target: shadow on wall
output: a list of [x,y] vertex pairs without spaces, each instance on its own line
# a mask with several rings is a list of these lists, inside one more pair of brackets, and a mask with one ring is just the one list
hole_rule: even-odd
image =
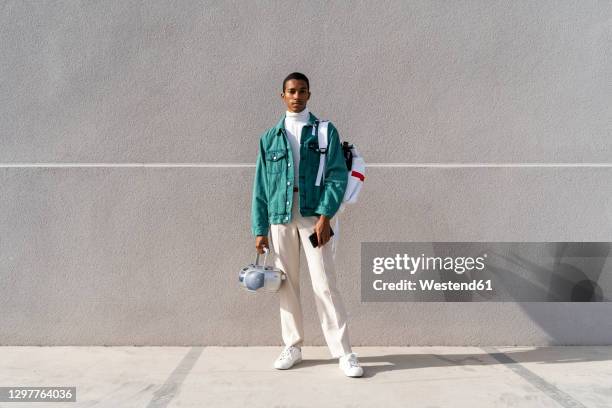
[[[537,263],[532,260],[543,256],[530,257],[524,255],[527,243],[515,243],[508,252],[491,254],[505,262],[506,267],[502,268],[497,266],[488,269],[495,274],[495,279],[504,286],[514,288],[508,292],[527,294],[526,298],[537,298],[557,309],[560,304],[552,302],[611,302],[611,296],[602,287],[608,289],[610,283],[605,274],[611,247],[609,242],[557,242],[546,245],[546,253],[541,254],[550,262]],[[564,336],[559,333],[565,322],[550,318],[550,309],[541,306],[529,307],[534,302],[527,302],[516,298],[517,303],[533,321],[539,325],[553,340]],[[477,301],[469,291],[452,292],[447,291],[445,301]],[[469,276],[455,276],[453,281],[470,280]]]
[[[489,257],[498,261],[493,265],[488,265],[487,270],[480,272],[495,279],[500,285],[496,291],[504,294],[489,295],[489,299],[493,301],[501,298],[523,303],[527,299],[540,299],[547,302],[608,302],[600,283],[610,251],[610,242],[558,242],[546,245],[543,252],[533,252],[532,259],[544,261],[538,262],[529,259],[530,243],[515,243],[505,252],[489,252]],[[444,299],[448,302],[462,302],[479,301],[482,296],[488,296],[482,291],[476,299],[471,291],[444,291]],[[451,270],[442,270],[440,273],[442,280],[452,280],[456,282],[469,282],[474,278],[468,273],[457,275]],[[434,253],[443,252],[446,248],[446,244],[434,245]],[[518,293],[525,297],[519,297]]]

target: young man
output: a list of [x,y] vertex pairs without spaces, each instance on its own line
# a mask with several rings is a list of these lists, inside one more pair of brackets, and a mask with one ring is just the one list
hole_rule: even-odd
[[[317,310],[326,341],[332,356],[338,358],[340,367],[348,377],[359,377],[363,375],[363,370],[350,346],[346,314],[341,296],[336,287],[334,262],[330,243],[330,221],[339,209],[346,189],[348,172],[342,152],[338,132],[332,124],[328,123],[328,145],[324,178],[319,187],[315,185],[321,154],[318,148],[318,138],[313,131],[316,118],[306,106],[311,94],[307,77],[296,71],[285,78],[281,97],[288,109],[275,126],[267,130],[260,138],[252,198],[252,232],[256,239],[256,250],[261,254],[268,245],[268,232],[276,255],[274,264],[288,275],[279,291],[282,336],[285,347],[273,365],[278,369],[287,369],[302,361],[301,348],[304,337],[300,301],[299,270],[300,242],[304,249],[314,292]],[[315,248],[308,238],[315,232],[318,244]]]

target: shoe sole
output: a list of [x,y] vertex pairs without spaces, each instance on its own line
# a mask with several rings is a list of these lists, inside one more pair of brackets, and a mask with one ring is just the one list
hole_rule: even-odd
[[346,373],[343,369],[341,369],[343,372],[345,376],[352,378],[359,378],[363,376],[364,375],[364,371],[362,369],[362,373],[359,375],[350,375]]
[[282,370],[286,370],[291,368],[297,364],[303,361],[302,360],[300,357],[299,359],[295,361],[292,365],[286,368],[282,368],[274,367],[275,369]]

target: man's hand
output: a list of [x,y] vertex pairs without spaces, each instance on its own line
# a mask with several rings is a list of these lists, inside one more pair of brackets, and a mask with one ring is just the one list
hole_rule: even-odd
[[330,221],[328,217],[323,215],[320,215],[318,220],[315,226],[315,231],[317,235],[318,241],[318,246],[321,247],[329,241],[331,237],[331,232]]
[[268,236],[258,236],[257,235],[255,244],[257,252],[260,254],[264,254],[264,247],[269,248],[268,240]]

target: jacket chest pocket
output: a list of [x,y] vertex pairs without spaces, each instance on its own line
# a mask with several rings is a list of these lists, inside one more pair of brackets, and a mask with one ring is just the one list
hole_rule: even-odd
[[277,174],[282,172],[285,167],[285,165],[287,158],[287,150],[272,150],[266,153],[266,166],[268,174]]

